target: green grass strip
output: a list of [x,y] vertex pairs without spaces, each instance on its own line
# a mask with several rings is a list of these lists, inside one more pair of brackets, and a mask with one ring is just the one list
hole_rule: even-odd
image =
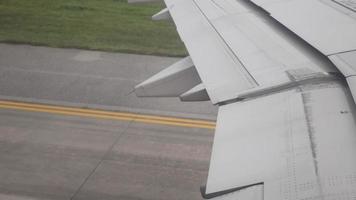
[[164,7],[162,3],[138,4],[127,4],[126,0],[0,0],[0,42],[15,43],[21,43],[54,47],[75,48],[131,53],[147,54],[152,55],[181,56],[187,55],[183,44],[180,40],[178,35],[172,22],[164,21],[152,21],[150,17]]

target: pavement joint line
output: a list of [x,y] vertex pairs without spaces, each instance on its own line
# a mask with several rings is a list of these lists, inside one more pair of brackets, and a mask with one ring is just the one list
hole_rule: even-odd
[[127,126],[123,131],[119,133],[115,139],[115,140],[109,147],[105,153],[100,159],[98,163],[97,163],[93,169],[80,185],[78,188],[71,197],[70,200],[74,200],[80,192],[85,185],[94,174],[107,157],[109,156],[115,146],[119,141],[122,136],[126,133],[133,121],[129,121]]
[[89,109],[69,107],[48,105],[32,103],[9,101],[0,100],[0,108],[8,109],[23,110],[27,111],[48,113],[66,115],[88,117],[106,119],[120,120],[125,121],[130,121],[146,123],[166,125],[196,128],[215,129],[216,122],[199,120],[169,117],[150,115],[140,114],[121,112],[108,111]]

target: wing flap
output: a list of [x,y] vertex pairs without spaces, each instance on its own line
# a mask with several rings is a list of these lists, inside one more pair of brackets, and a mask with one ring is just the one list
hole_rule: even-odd
[[[208,178],[207,191],[209,193],[221,191],[237,187],[242,187],[263,182],[274,177],[278,177],[281,173],[285,175],[285,170],[283,154],[287,153],[286,132],[290,129],[299,129],[301,140],[303,144],[307,143],[308,139],[306,122],[303,116],[303,103],[301,97],[293,91],[281,93],[245,102],[235,103],[219,107],[219,111],[211,161]],[[308,162],[312,163],[310,149]],[[264,117],[264,113],[269,114]],[[292,120],[299,119],[296,121]]]

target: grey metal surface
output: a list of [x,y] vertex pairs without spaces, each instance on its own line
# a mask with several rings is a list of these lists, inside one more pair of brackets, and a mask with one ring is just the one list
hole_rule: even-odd
[[[356,33],[356,12],[347,8],[351,5],[354,5],[354,1],[312,0],[292,0],[286,1],[264,0],[251,0],[255,3],[260,6],[268,12],[276,19],[320,51],[327,55],[339,53],[356,49],[356,41],[355,37]],[[348,3],[348,6],[343,5],[341,2]]]
[[343,6],[355,12],[356,12],[356,1],[354,0],[333,0],[333,1],[338,3]]
[[166,0],[165,2],[177,27],[177,30],[182,40],[185,44],[190,55],[211,100],[214,104],[224,100],[232,94],[238,93],[240,91],[252,88],[257,84],[236,57],[229,47],[219,35],[209,21],[204,15],[194,1],[188,0]]
[[[355,56],[353,52],[356,48],[356,14],[352,8],[354,1],[309,0],[253,0],[249,1],[239,0],[164,0],[177,27],[178,32],[185,44],[195,65],[212,103],[219,105],[218,121],[206,189],[206,196],[229,193],[215,199],[231,199],[238,198],[242,188],[263,184],[263,197],[256,198],[269,200],[302,199],[356,199],[356,165],[355,104],[351,94],[354,90],[355,79],[353,75],[347,78],[349,88],[336,67],[339,63],[332,63],[327,56],[343,54],[347,73],[339,67],[345,76],[350,75],[349,71],[353,71]],[[261,193],[261,187],[250,187],[248,191]]]
[[337,54],[330,56],[329,57],[329,58],[342,73],[345,77],[354,76],[356,75],[356,51],[351,51],[349,52],[348,52]]
[[351,52],[347,52],[333,55],[329,56],[329,58],[341,72],[346,78],[348,84],[352,94],[355,102],[356,102],[356,51],[349,51]]
[[150,97],[179,97],[183,93],[187,91],[197,85],[201,83],[199,76],[194,66],[190,57],[189,56],[175,63],[151,77],[146,80],[135,87],[135,92],[137,96]]
[[106,120],[99,120],[80,117],[75,117],[0,109],[0,199],[9,200],[67,200],[72,199],[99,200],[131,200],[136,199],[145,200],[190,199],[188,200],[201,199],[198,187],[206,178],[213,134],[212,130],[188,128],[181,128],[166,126]]
[[161,20],[167,20],[171,18],[170,15],[169,10],[166,8],[162,10],[156,14],[152,16],[152,20],[158,20],[156,21]]
[[151,56],[144,56],[127,54],[111,53],[70,49],[61,49],[41,47],[36,47],[25,45],[14,45],[0,44],[0,99],[14,99],[22,101],[29,101],[45,103],[58,104],[81,107],[90,107],[131,112],[185,117],[192,118],[215,119],[217,111],[210,103],[188,103],[180,102],[178,98],[163,98],[159,99],[147,98],[138,98],[132,93],[134,86],[141,82],[147,77],[156,73],[180,59],[181,58],[170,58]]
[[321,196],[331,199],[352,199],[356,197],[356,182],[353,178],[356,174],[356,161],[355,157],[356,145],[355,105],[348,89],[342,84],[334,82],[305,85],[295,89],[241,102],[221,106],[219,110],[218,123],[215,136],[207,186],[207,192],[211,193],[260,183],[264,183],[264,200],[275,200],[313,198]]
[[[219,34],[224,40],[247,70],[257,82],[259,86],[273,85],[283,82],[288,81],[285,71],[292,69],[308,68],[314,71],[325,71],[327,72],[335,70],[334,66],[325,58],[319,55],[309,47],[307,43],[297,38],[284,27],[278,23],[266,13],[257,7],[243,1],[226,0],[217,2],[213,1],[204,1],[196,0],[197,4],[209,20]],[[213,9],[214,5],[221,9]]]
[[183,101],[209,101],[210,99],[208,94],[206,90],[204,85],[202,83],[198,85],[189,90],[181,95],[180,96],[180,100]]
[[[307,43],[299,38],[279,23],[264,11],[250,3],[246,3],[246,1],[224,0],[225,1],[187,0],[183,1],[165,0],[176,25],[179,33],[187,48],[211,99],[214,104],[235,98],[237,94],[247,90],[261,86],[280,84],[289,80],[285,71],[293,69],[308,68],[317,72],[333,72],[337,71],[333,64],[324,56],[314,49]],[[353,40],[349,43],[353,44]]]

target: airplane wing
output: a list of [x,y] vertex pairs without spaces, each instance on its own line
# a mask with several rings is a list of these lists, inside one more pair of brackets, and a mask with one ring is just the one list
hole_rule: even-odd
[[185,101],[198,101],[209,100],[219,107],[216,130],[207,183],[202,189],[203,197],[221,200],[240,199],[290,200],[303,199],[307,200],[328,199],[356,199],[356,118],[355,114],[356,80],[356,0],[164,0],[167,8],[153,16],[154,20],[172,19],[190,55],[135,87],[137,96],[179,97]]

